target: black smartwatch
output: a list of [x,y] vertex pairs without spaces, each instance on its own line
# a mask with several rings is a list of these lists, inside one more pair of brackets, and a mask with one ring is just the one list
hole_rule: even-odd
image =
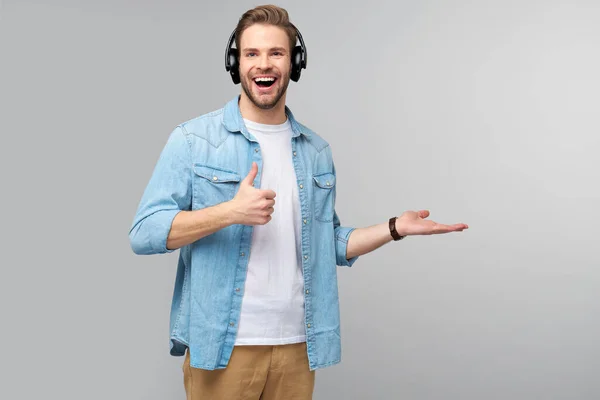
[[393,217],[389,219],[389,227],[390,233],[394,241],[398,241],[403,239],[407,236],[405,235],[400,236],[396,230],[396,221],[397,217]]

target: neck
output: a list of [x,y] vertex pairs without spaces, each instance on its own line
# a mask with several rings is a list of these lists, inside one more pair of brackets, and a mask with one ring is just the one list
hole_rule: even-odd
[[285,93],[274,107],[270,109],[262,109],[257,107],[242,91],[239,102],[239,106],[242,117],[251,121],[258,123],[276,125],[285,123],[287,117],[285,113]]

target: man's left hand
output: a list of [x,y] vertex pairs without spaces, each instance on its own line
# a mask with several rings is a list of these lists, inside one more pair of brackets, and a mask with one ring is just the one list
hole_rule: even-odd
[[430,214],[428,210],[421,210],[419,211],[405,211],[396,221],[396,229],[400,235],[425,235],[440,234],[452,232],[459,232],[468,229],[468,225],[461,223],[450,225],[442,224],[426,219]]

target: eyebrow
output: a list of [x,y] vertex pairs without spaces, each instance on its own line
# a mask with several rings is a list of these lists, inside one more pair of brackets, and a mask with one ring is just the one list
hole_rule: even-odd
[[[270,48],[269,51],[275,51],[286,52],[286,49],[282,47],[273,47],[275,48]],[[244,47],[243,52],[251,52],[249,51],[255,52],[259,52],[259,50],[255,48],[245,48]]]

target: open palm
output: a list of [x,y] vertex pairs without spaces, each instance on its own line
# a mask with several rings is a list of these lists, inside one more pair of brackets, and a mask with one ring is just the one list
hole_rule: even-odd
[[441,224],[431,220],[426,220],[425,218],[429,217],[430,213],[428,210],[421,210],[419,211],[405,211],[396,221],[396,229],[400,235],[425,235],[440,234],[461,231],[468,229],[468,225],[461,223],[451,225]]

